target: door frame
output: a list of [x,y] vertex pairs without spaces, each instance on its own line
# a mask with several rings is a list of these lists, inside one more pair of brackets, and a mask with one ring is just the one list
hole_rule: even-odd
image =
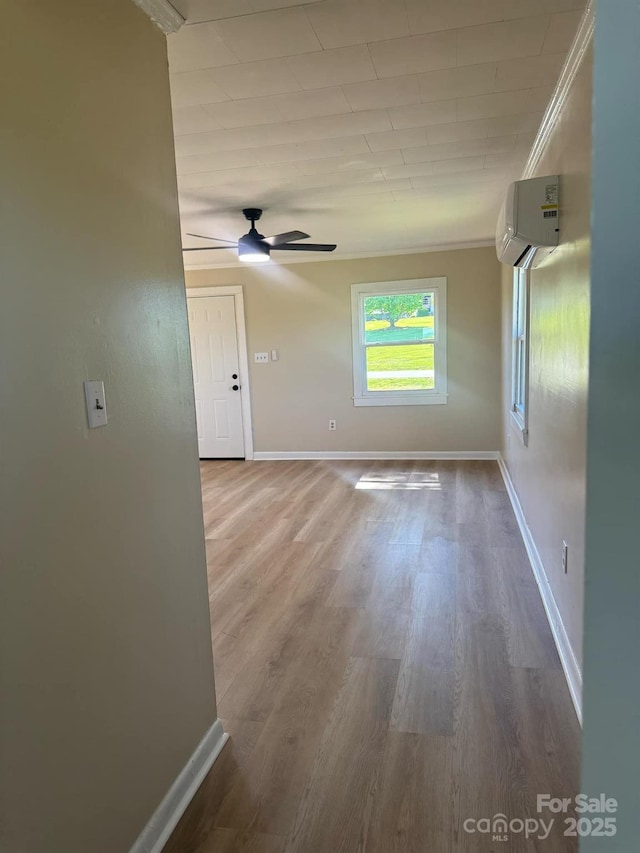
[[250,383],[244,307],[243,285],[225,285],[190,288],[186,288],[186,299],[233,295],[236,323],[236,334],[241,382],[240,388],[245,460],[253,460],[254,456],[250,391]]

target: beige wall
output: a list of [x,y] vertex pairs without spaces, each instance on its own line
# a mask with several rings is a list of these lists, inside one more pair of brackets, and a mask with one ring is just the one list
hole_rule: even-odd
[[[2,307],[0,314],[0,539],[2,574],[0,601],[0,849],[9,853],[126,853],[215,717],[215,707],[193,403],[177,215],[165,38],[130,0],[29,0],[4,4],[0,55],[2,192],[0,203]],[[87,430],[82,383],[85,378],[105,379],[110,425],[95,431]]]
[[[530,348],[529,447],[521,444],[508,413],[510,401],[511,325],[513,269],[503,267],[503,317],[504,367],[503,400],[505,445],[503,453],[538,550],[576,658],[581,661],[583,613],[585,485],[589,307],[590,215],[591,86],[592,65],[590,53],[584,60],[536,174],[561,174],[561,246],[530,275]],[[569,573],[564,574],[561,563],[562,540],[569,545]]]
[[[476,249],[351,260],[209,270],[193,270],[186,273],[187,288],[241,283],[244,287],[249,352],[279,349],[280,361],[263,365],[250,364],[255,451],[488,451],[500,449],[500,271],[493,248]],[[448,404],[442,405],[399,407],[353,407],[353,390],[350,287],[354,283],[418,278],[445,275],[448,281]],[[328,432],[328,419],[337,419],[337,432]]]

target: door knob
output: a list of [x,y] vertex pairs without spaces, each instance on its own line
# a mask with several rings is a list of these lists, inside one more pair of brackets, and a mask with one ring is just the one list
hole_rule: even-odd
[[236,391],[239,390],[239,385],[235,384],[232,386],[232,390]]

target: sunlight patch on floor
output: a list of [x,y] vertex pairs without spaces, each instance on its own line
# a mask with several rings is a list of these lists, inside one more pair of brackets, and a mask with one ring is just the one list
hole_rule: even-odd
[[364,474],[358,481],[354,487],[358,490],[441,490],[442,488],[438,473],[426,473],[422,472],[407,474]]

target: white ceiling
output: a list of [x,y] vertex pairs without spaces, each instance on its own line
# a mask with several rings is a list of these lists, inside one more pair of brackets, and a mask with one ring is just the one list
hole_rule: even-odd
[[[333,256],[279,253],[278,261],[414,250],[492,239],[498,209],[507,184],[519,176],[579,22],[585,0],[322,0],[303,4],[297,0],[180,0],[188,24],[168,39],[181,215],[184,246],[213,245],[185,236],[190,231],[234,240],[247,229],[240,209],[249,205],[265,208],[261,229],[266,235],[298,228],[311,234],[314,241],[339,243]],[[225,265],[235,261],[234,251],[186,253],[186,266]]]

